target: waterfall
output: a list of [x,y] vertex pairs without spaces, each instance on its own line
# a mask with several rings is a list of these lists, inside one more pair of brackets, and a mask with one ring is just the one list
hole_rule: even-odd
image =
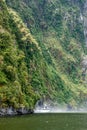
[[[87,0],[85,0],[84,5],[84,7],[83,7],[81,12],[84,12],[80,14],[80,19],[83,23],[84,31],[85,43],[85,47],[87,47]],[[84,55],[82,61],[82,78],[85,84],[87,84],[87,55]]]
[[84,5],[83,14],[84,27],[84,33],[86,46],[87,48],[87,0],[86,0]]

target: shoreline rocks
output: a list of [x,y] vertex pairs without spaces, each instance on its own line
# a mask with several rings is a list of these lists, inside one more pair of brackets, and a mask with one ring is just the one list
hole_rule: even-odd
[[34,113],[33,109],[22,108],[14,109],[13,107],[10,107],[6,108],[0,108],[0,117],[7,116],[11,116],[22,115],[33,114]]

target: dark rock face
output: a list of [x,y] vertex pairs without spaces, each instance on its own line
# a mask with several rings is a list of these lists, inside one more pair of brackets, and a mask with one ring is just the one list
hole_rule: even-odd
[[33,111],[32,109],[22,108],[20,108],[16,110],[17,114],[20,115],[30,114],[34,112]]
[[0,117],[5,116],[12,116],[19,115],[32,114],[33,112],[33,110],[31,109],[23,108],[15,109],[11,107],[9,108],[1,108],[0,111]]

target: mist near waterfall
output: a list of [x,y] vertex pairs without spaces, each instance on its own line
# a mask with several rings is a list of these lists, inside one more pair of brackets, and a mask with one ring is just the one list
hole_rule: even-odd
[[48,103],[48,101],[44,102],[43,102],[39,100],[36,104],[35,106],[34,113],[87,113],[87,107],[82,105],[83,106],[78,106],[74,107],[69,104],[62,104],[62,105],[56,102],[49,101]]

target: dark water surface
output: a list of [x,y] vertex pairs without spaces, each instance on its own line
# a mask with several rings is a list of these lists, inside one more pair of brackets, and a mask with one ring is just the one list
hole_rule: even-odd
[[87,130],[87,114],[83,113],[85,114],[78,114],[80,113],[75,114],[71,113],[66,114],[62,113],[60,114],[57,113],[53,114],[36,114],[24,116],[14,117],[8,117],[0,118],[0,130]]

